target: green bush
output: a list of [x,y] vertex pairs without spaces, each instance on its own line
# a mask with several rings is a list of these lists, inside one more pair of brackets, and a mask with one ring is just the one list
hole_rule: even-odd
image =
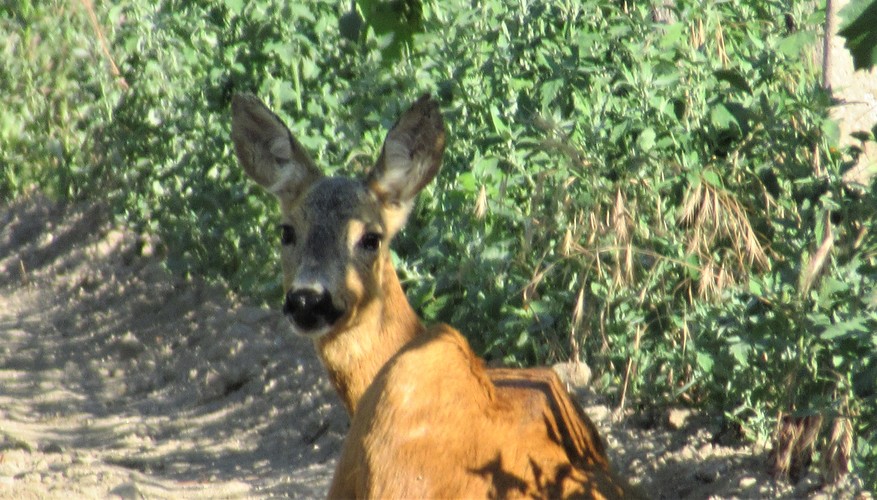
[[[0,82],[9,104],[0,116],[0,193],[8,198],[36,186],[59,196],[107,198],[126,222],[161,236],[172,270],[224,280],[235,290],[275,303],[279,300],[274,201],[244,179],[230,149],[228,102],[234,92],[251,91],[266,99],[329,172],[360,173],[371,163],[390,123],[418,93],[433,92],[441,100],[450,137],[443,172],[424,194],[395,248],[409,297],[427,320],[456,324],[484,356],[523,365],[581,356],[595,369],[601,389],[621,402],[643,405],[682,403],[704,408],[741,425],[751,438],[763,439],[773,431],[778,415],[819,415],[852,423],[856,473],[875,486],[877,348],[873,183],[856,185],[847,174],[857,151],[838,151],[837,126],[826,117],[830,103],[809,55],[825,16],[807,3],[677,1],[672,8],[604,0],[544,2],[358,2],[359,6],[336,2],[140,1],[100,8],[96,13],[122,75],[112,76],[85,9],[55,0],[40,6],[19,0],[0,20],[6,32],[2,73],[17,77]],[[384,23],[386,10],[400,12],[401,23]]]

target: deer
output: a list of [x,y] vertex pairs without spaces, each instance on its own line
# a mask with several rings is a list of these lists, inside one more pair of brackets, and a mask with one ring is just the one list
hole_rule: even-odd
[[426,94],[414,102],[398,119],[387,134],[376,163],[363,177],[325,176],[280,118],[254,95],[237,93],[232,99],[232,139],[237,158],[246,175],[277,198],[281,214],[279,229],[284,296],[283,311],[295,333],[309,337],[352,421],[330,486],[328,498],[527,497],[625,498],[641,495],[612,469],[598,431],[550,368],[488,368],[459,331],[443,323],[427,327],[407,300],[389,253],[389,243],[405,224],[418,193],[439,173],[445,146],[445,129],[438,103]]

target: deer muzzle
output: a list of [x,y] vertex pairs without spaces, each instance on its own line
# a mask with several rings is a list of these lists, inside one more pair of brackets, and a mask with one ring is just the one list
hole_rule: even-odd
[[335,307],[330,294],[326,291],[319,291],[312,289],[300,289],[287,291],[283,310],[298,334],[311,336],[322,334],[339,320],[344,312]]

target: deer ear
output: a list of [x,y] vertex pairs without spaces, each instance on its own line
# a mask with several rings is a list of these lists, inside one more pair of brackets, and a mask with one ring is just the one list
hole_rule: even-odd
[[440,169],[445,143],[445,130],[437,102],[431,99],[429,95],[423,95],[401,116],[386,137],[379,159],[367,178],[367,184],[370,190],[374,192],[383,205],[388,232],[392,235],[400,229],[407,219],[415,197],[436,175]]
[[248,176],[283,201],[290,202],[299,197],[309,185],[322,176],[322,174],[281,120],[256,97],[249,94],[235,94],[232,99],[232,131],[231,135],[239,162]]
[[435,177],[440,168],[445,142],[445,132],[438,104],[426,94],[415,102],[398,120],[386,137],[379,159],[367,178],[368,185],[384,203],[401,204],[410,204],[418,192]]

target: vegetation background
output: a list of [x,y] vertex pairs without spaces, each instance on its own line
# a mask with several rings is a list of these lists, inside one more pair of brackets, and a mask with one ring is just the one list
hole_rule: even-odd
[[[810,50],[821,40],[826,11],[821,3],[760,0],[712,2],[517,1],[289,1],[272,0],[79,2],[12,0],[0,12],[0,197],[5,201],[37,189],[57,198],[102,199],[129,225],[160,237],[170,270],[223,280],[239,293],[270,302],[280,301],[274,201],[244,179],[231,151],[229,101],[233,92],[250,91],[265,99],[328,171],[355,175],[370,165],[392,120],[419,94],[430,91],[441,101],[450,137],[442,174],[421,197],[412,221],[396,243],[399,269],[411,301],[428,321],[445,321],[460,327],[485,358],[521,365],[582,358],[594,371],[596,388],[627,408],[686,405],[707,411],[745,439],[769,440],[819,460],[829,481],[850,469],[872,489],[877,485],[877,251],[874,183],[849,174],[861,148],[839,148],[838,127],[827,115],[832,102]],[[809,426],[810,441],[789,438]],[[859,140],[874,141],[874,131],[862,131]]]

